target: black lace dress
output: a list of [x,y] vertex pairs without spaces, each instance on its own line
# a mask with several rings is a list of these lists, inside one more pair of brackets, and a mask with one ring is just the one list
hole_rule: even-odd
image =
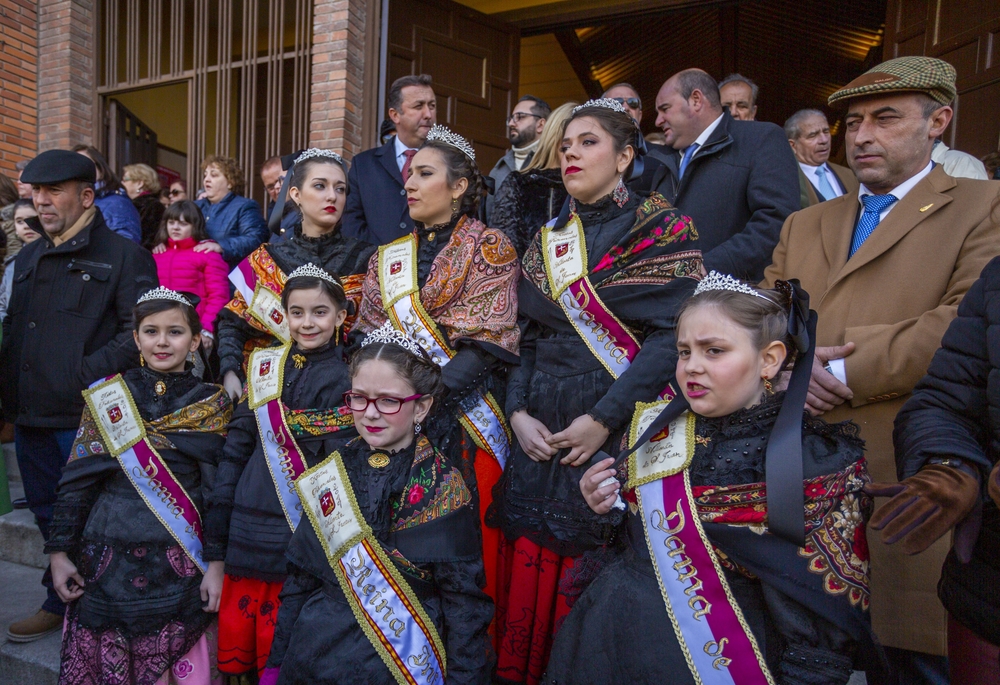
[[[444,455],[423,438],[391,456],[388,465],[378,469],[369,464],[370,447],[358,438],[341,452],[362,515],[419,600],[443,640],[446,653],[448,685],[490,683],[493,659],[487,631],[493,616],[493,603],[481,589],[485,580],[475,514],[469,506],[471,496],[458,473]],[[278,622],[267,669],[279,668],[278,685],[394,685],[395,680],[357,622],[311,524],[304,518],[288,547],[289,575],[282,592]]]
[[[66,552],[85,581],[84,596],[69,605],[63,643],[60,682],[78,685],[101,685],[110,682],[150,685],[193,647],[215,618],[203,610],[200,592],[202,574],[144,502],[115,459],[106,451],[88,408],[61,480],[46,553]],[[146,425],[148,438],[205,518],[205,492],[211,488],[222,451],[225,427],[232,411],[231,402],[219,386],[203,383],[189,372],[163,375],[147,368],[136,368],[122,374]]]
[[[303,234],[301,222],[294,226],[293,232],[289,238],[278,243],[266,243],[247,258],[256,269],[266,269],[267,262],[271,261],[279,268],[286,278],[294,269],[307,263],[312,263],[341,278],[344,283],[349,298],[356,300],[357,284],[352,285],[350,277],[364,273],[369,259],[376,247],[365,242],[344,236],[339,229],[319,237],[310,237]],[[275,340],[260,327],[249,323],[245,304],[240,297],[238,303],[236,299],[220,311],[217,321],[218,352],[220,359],[220,376],[224,376],[227,371],[234,371],[241,379],[245,378],[244,367],[247,343],[255,341],[254,347],[269,345]],[[273,273],[264,275],[268,283],[274,279]],[[263,251],[271,260],[263,259],[259,251]]]
[[[695,454],[688,473],[706,535],[720,554],[724,574],[776,681],[782,685],[844,685],[854,669],[878,668],[879,656],[871,633],[867,605],[867,549],[863,534],[872,503],[860,490],[868,478],[863,459],[864,447],[854,423],[831,424],[804,417],[803,438],[804,474],[807,499],[807,547],[802,549],[746,525],[715,523],[702,506],[718,491],[750,493],[763,486],[766,446],[784,394],[777,394],[758,405],[721,418],[697,418]],[[624,525],[627,547],[622,557],[605,568],[578,600],[555,640],[544,683],[552,685],[642,683],[694,683],[664,605],[639,517],[631,514]],[[842,569],[826,559],[846,561]],[[635,513],[632,493],[624,493]]]
[[561,170],[557,168],[510,173],[499,189],[490,216],[491,226],[504,232],[512,242],[519,257],[523,257],[535,234],[547,223],[559,214],[568,194],[562,182]]

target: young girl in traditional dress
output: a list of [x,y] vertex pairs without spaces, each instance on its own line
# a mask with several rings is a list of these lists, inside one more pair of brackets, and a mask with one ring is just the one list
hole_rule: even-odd
[[282,304],[292,341],[284,345],[258,349],[249,357],[247,393],[234,413],[211,501],[213,508],[207,522],[205,555],[210,560],[226,560],[220,615],[219,666],[223,673],[234,676],[246,675],[252,683],[268,658],[280,601],[278,596],[286,575],[285,549],[301,519],[301,509],[294,487],[295,478],[355,436],[352,414],[341,406],[343,393],[351,388],[343,343],[343,327],[349,302],[339,279],[309,263],[291,272],[282,292]]
[[[517,285],[520,271],[514,246],[502,232],[488,227],[476,219],[484,184],[475,160],[475,151],[465,139],[442,126],[435,126],[411,161],[405,187],[415,232],[381,247],[371,258],[363,285],[358,328],[368,333],[388,322],[422,347],[441,368],[446,391],[425,429],[430,439],[460,469],[473,495],[473,506],[482,520],[511,448],[503,408],[503,376],[507,365],[518,364]],[[496,597],[499,530],[482,526],[483,552],[487,574],[487,593]]]
[[[299,155],[288,173],[288,199],[299,207],[301,219],[280,243],[264,243],[242,261],[230,274],[230,280],[236,288],[233,298],[220,313],[218,325],[218,349],[224,385],[234,399],[238,397],[245,379],[248,355],[256,348],[289,341],[288,327],[280,306],[280,298],[288,275],[299,266],[310,263],[339,276],[349,299],[357,306],[360,301],[360,287],[368,260],[375,247],[345,236],[340,229],[348,189],[346,162],[333,150],[310,148]],[[348,314],[347,329],[353,321],[353,309]]]
[[225,428],[232,413],[232,403],[220,386],[203,383],[190,372],[189,355],[198,348],[201,323],[194,306],[181,294],[160,287],[142,296],[134,310],[134,334],[142,366],[94,384],[85,394],[87,405],[70,458],[63,472],[46,550],[50,555],[54,586],[67,607],[59,682],[68,685],[148,685],[221,683],[215,663],[215,618],[222,586],[222,563],[203,560],[201,532],[206,496],[223,449]]
[[516,440],[487,522],[500,525],[506,540],[497,605],[498,678],[500,682],[536,685],[543,674],[554,634],[593,572],[621,518],[621,512],[598,516],[579,497],[579,482],[589,459],[598,449],[610,452],[619,446],[635,401],[651,401],[663,390],[673,373],[675,313],[703,275],[697,232],[691,221],[658,194],[640,196],[625,185],[640,163],[643,146],[635,122],[619,101],[603,98],[574,108],[560,135],[562,179],[571,201],[556,219],[536,230],[523,258],[518,303],[521,328],[520,365],[510,370],[507,386],[506,413]]
[[443,388],[439,367],[415,344],[388,325],[370,334],[352,361],[350,391],[344,396],[362,436],[302,475],[296,484],[306,513],[288,548],[290,574],[285,584],[272,653],[260,683],[325,685],[357,683],[372,685],[413,682],[448,684],[489,684],[493,662],[488,633],[494,605],[483,591],[484,568],[471,496],[456,465],[430,442],[421,429]]
[[[617,506],[630,512],[622,531],[628,546],[622,558],[605,569],[579,599],[555,638],[545,683],[601,685],[626,682],[844,685],[854,669],[879,669],[880,659],[870,631],[866,527],[872,500],[861,490],[869,480],[862,443],[852,422],[831,425],[802,413],[811,362],[806,319],[788,294],[800,295],[784,282],[778,290],[761,290],[712,272],[678,314],[676,383],[682,395],[672,400],[637,405],[629,442],[638,448],[616,469],[612,459],[600,459],[584,474],[580,488],[592,510],[603,515]],[[804,378],[793,373],[788,392],[772,392],[772,384],[796,351]]]

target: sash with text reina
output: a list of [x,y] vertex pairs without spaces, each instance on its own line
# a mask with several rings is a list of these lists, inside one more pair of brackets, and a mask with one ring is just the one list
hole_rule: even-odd
[[[252,317],[277,339],[283,343],[288,343],[290,339],[290,333],[280,295],[276,294],[264,284],[260,282],[248,258],[241,261],[232,271],[229,275],[229,280],[247,303],[248,311]],[[284,275],[279,272],[279,282],[284,284]]]
[[286,344],[280,347],[263,348],[255,350],[251,355],[247,365],[248,385],[248,405],[255,415],[265,459],[281,505],[287,521],[293,533],[301,520],[302,508],[294,483],[306,469],[307,464],[287,424],[281,400],[284,366],[292,344]]
[[126,383],[120,374],[93,383],[82,393],[108,450],[118,461],[127,477],[150,510],[164,526],[198,568],[204,573],[208,567],[203,558],[202,523],[200,515],[189,495],[148,440],[145,426]]
[[[379,283],[385,311],[394,328],[405,334],[422,348],[440,366],[445,366],[455,354],[433,320],[420,302],[417,274],[417,247],[415,237],[409,235],[379,248]],[[475,404],[468,409],[462,409],[459,420],[479,447],[491,455],[504,468],[510,452],[510,433],[500,407],[491,394],[478,392],[473,398]]]
[[[628,457],[626,488],[635,490],[646,539],[666,610],[695,682],[704,685],[775,685],[750,628],[731,592],[711,544],[705,534],[698,517],[689,479],[688,467],[693,457],[695,416],[690,412],[685,412]],[[668,404],[669,400],[638,404],[630,429],[630,447],[638,438]]]
[[295,484],[306,513],[322,545],[328,561],[361,628],[398,683],[413,685],[444,685],[446,670],[445,650],[440,636],[418,599],[375,537],[360,511],[340,454],[334,451],[326,460],[304,473]]
[[553,296],[570,322],[592,353],[615,379],[627,370],[640,349],[640,344],[629,330],[607,307],[601,300],[587,277],[587,254],[583,227],[578,217],[574,214],[562,229],[554,230],[556,219],[545,225],[541,232],[542,252],[547,279]]

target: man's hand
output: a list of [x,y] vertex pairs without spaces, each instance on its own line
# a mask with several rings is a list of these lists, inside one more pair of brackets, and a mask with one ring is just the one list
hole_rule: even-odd
[[215,252],[221,254],[223,253],[223,248],[216,241],[207,240],[200,243],[193,248],[193,252]]
[[549,461],[558,451],[549,446],[546,441],[552,434],[543,423],[532,417],[524,410],[520,410],[511,415],[510,422],[511,427],[521,447],[530,458],[537,462]]
[[812,416],[819,416],[853,398],[853,393],[848,386],[842,383],[832,374],[825,369],[824,365],[831,359],[840,359],[848,356],[854,351],[855,345],[852,341],[841,346],[827,347],[816,347],[812,372],[806,402],[806,409]]
[[920,553],[961,522],[972,512],[978,502],[980,487],[978,479],[955,467],[942,464],[932,464],[923,467],[917,474],[898,483],[873,483],[865,487],[865,492],[872,496],[893,498],[876,510],[869,523],[872,528],[880,531],[883,542],[888,545],[900,542],[904,553],[910,555]]
[[570,449],[569,453],[559,461],[562,465],[581,466],[596,452],[600,449],[609,436],[609,431],[589,415],[585,414],[576,418],[566,429],[549,437],[546,441],[550,447],[557,449]]

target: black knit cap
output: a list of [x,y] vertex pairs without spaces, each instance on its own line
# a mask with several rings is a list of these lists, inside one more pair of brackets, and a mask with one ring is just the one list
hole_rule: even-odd
[[67,150],[56,149],[43,152],[30,161],[25,167],[21,175],[21,184],[51,185],[74,180],[84,181],[92,183],[96,182],[96,166],[89,158],[81,154]]

